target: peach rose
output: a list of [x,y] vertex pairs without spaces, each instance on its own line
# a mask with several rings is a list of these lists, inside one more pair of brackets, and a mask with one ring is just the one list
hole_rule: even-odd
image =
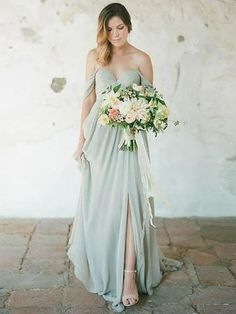
[[109,111],[109,114],[108,115],[110,119],[115,120],[116,120],[119,114],[119,110],[115,108],[111,108]]

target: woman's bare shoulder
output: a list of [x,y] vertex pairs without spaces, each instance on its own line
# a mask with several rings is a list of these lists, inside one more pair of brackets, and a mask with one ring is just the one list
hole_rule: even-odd
[[87,53],[87,56],[92,57],[90,58],[94,57],[95,59],[96,55],[96,48],[94,48],[90,49]]
[[87,53],[86,62],[86,78],[90,77],[91,74],[95,71],[97,66],[95,65],[97,65],[96,58],[96,48],[94,48],[90,49]]
[[153,82],[153,70],[152,61],[150,55],[146,52],[142,50],[135,47],[135,62],[137,66],[143,75],[151,82]]
[[96,48],[94,48],[90,49],[87,53],[87,61],[88,61],[94,65],[95,63],[96,65]]
[[146,52],[137,48],[135,49],[137,49],[135,55],[137,56],[135,56],[138,62],[139,63],[143,63],[150,62],[151,60],[151,59],[150,55]]

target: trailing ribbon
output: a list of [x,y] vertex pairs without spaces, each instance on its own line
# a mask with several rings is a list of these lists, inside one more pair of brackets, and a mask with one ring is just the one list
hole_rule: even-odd
[[118,146],[120,150],[126,150],[135,151],[137,149],[137,145],[135,139],[135,133],[128,127],[123,129],[123,136]]
[[158,195],[161,200],[169,207],[170,203],[163,195],[160,190],[153,175],[148,155],[141,132],[139,131],[138,133],[137,131],[135,136],[138,147],[138,158],[141,174],[141,178],[144,190],[144,193],[146,197],[148,213],[150,218],[150,223],[153,227],[158,228],[154,225],[153,220],[153,216],[151,207],[149,199],[149,197]]

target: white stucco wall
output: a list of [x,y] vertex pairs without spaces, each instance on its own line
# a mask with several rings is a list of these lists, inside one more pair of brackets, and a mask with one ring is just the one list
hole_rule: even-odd
[[[80,173],[72,156],[78,141],[81,99],[83,94],[86,51],[96,46],[96,30],[98,13],[109,1],[45,1],[10,0],[0,2],[0,86],[1,90],[0,113],[0,216],[19,217],[70,217],[74,215],[78,198],[80,183]],[[162,192],[170,202],[168,207],[157,200],[156,214],[162,216],[222,216],[235,215],[236,211],[236,95],[235,91],[236,65],[235,19],[236,13],[236,2],[232,0],[225,1],[221,0],[149,0],[145,1],[119,1],[125,4],[131,15],[133,24],[133,31],[130,36],[130,43],[149,53],[153,61],[155,86],[163,93],[171,113],[170,119],[183,121],[178,127],[171,126],[157,138],[150,136],[152,166]]]

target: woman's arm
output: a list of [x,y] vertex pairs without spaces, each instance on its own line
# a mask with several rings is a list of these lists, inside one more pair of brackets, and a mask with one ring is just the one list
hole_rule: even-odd
[[150,57],[147,53],[143,52],[139,55],[139,68],[144,77],[146,77],[149,81],[149,82],[153,84],[153,69],[152,62]]
[[[83,129],[83,123],[85,119],[89,113],[96,100],[96,97],[95,88],[94,88],[87,97],[83,99],[81,110],[80,121],[80,131],[78,147],[78,155],[76,155],[80,158],[82,154],[82,150],[85,140]],[[96,68],[96,58],[95,49],[91,49],[88,53],[87,55],[86,62],[86,80],[88,80],[94,72]]]

